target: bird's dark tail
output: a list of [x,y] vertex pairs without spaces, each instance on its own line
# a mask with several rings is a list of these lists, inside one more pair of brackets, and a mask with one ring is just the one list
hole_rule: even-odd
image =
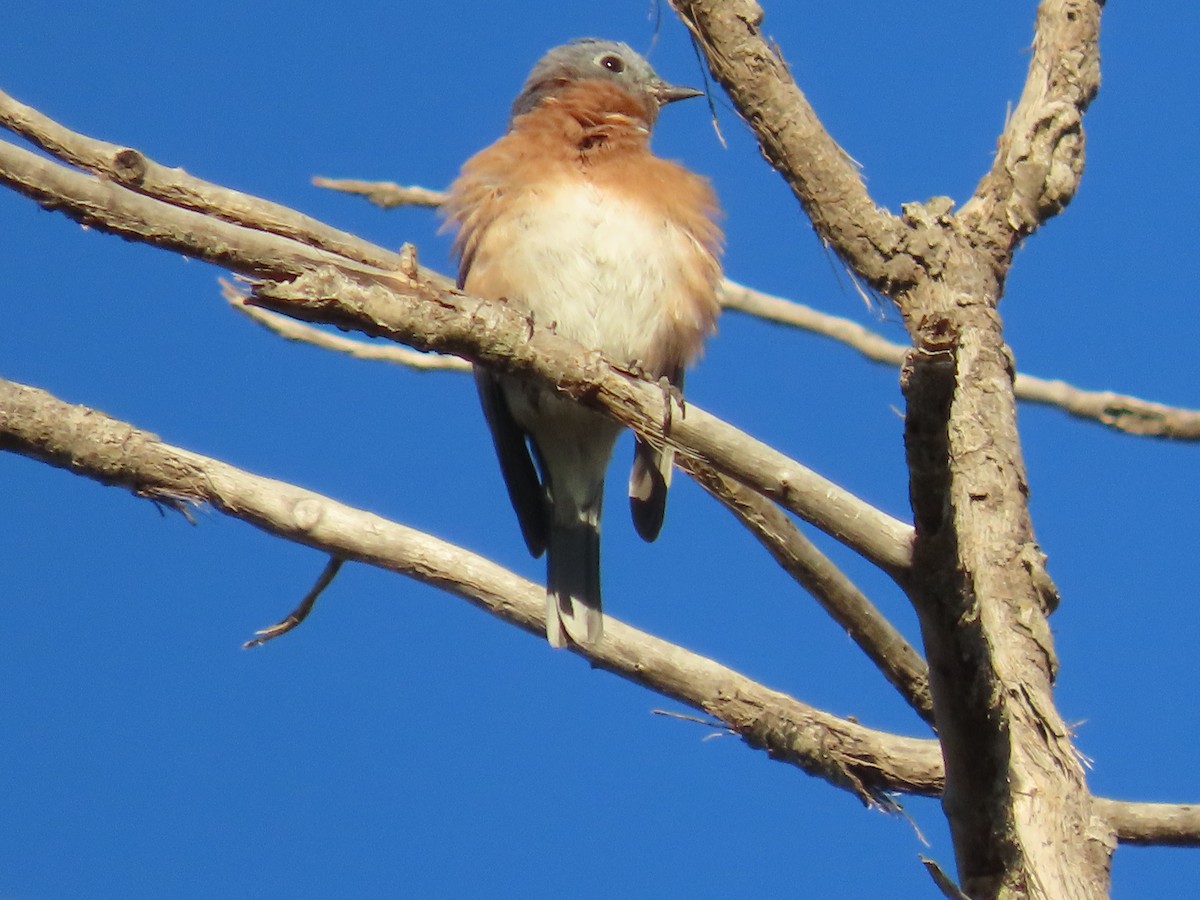
[[569,522],[553,521],[550,525],[547,558],[547,639],[553,647],[564,647],[569,642],[580,645],[594,645],[602,638],[603,624],[600,584],[600,554],[599,509],[582,511],[579,518]]

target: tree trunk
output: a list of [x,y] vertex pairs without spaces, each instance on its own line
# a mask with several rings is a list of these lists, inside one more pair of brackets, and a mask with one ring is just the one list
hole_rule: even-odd
[[[1113,836],[1093,815],[1093,802],[1077,752],[1051,698],[1056,662],[1047,616],[1058,600],[1032,532],[1027,503],[1028,489],[1017,429],[1012,360],[995,306],[1001,286],[984,256],[959,245],[940,258],[938,276],[924,282],[902,304],[914,345],[903,379],[907,401],[906,440],[916,532],[910,593],[920,618],[946,772],[943,806],[952,832],[962,888],[971,898],[1033,897],[1060,900],[1107,897]],[[908,211],[915,228],[925,224],[915,208]]]

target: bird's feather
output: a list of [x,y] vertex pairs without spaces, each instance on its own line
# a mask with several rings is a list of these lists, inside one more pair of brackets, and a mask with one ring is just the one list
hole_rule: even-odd
[[536,471],[526,442],[527,434],[513,417],[499,379],[494,375],[482,369],[476,369],[475,377],[477,389],[508,493],[529,551],[536,559],[546,550],[549,530],[547,503],[545,491]]
[[[669,448],[658,449],[642,438],[636,438],[633,463],[629,483],[629,496],[632,520],[639,535],[647,542],[653,542],[657,537],[663,524],[668,492],[672,478],[674,451]],[[672,391],[682,393],[684,376],[682,368],[678,366],[673,372],[665,376]]]
[[547,560],[547,639],[552,646],[561,647],[570,642],[581,645],[593,645],[601,639],[603,630],[600,582],[600,536],[599,527],[600,503],[592,510],[587,510],[582,517],[572,522],[553,521],[550,527]]

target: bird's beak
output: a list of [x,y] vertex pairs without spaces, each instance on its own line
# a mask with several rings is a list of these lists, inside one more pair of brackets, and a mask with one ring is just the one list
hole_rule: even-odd
[[704,92],[693,88],[673,85],[665,82],[658,82],[652,87],[651,92],[660,107],[676,101],[702,96]]

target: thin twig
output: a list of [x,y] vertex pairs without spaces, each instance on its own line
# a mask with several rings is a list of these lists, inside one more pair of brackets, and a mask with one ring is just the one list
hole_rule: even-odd
[[[1077,418],[1099,423],[1128,434],[1188,441],[1200,440],[1200,410],[1170,406],[1114,392],[1085,390],[1060,380],[1052,380],[1017,372],[1014,385],[1016,396],[1022,401],[1055,407]],[[910,347],[890,341],[851,320],[821,312],[794,301],[764,293],[728,280],[722,285],[722,302],[724,306],[765,320],[800,329],[836,340],[856,350],[869,360],[893,366],[902,366]]]
[[[651,713],[658,716],[665,717],[700,725],[718,734],[735,734],[719,721],[709,717],[702,717],[661,709],[652,709]],[[711,734],[706,737],[715,736]]]
[[319,577],[310,590],[289,614],[277,623],[255,632],[255,637],[241,645],[243,649],[259,646],[296,628],[309,616],[319,596],[329,585],[337,575],[345,561],[342,557],[331,556]]
[[935,885],[947,900],[973,900],[966,895],[944,871],[938,863],[930,858],[923,855],[918,857],[934,881]]
[[370,181],[350,179],[336,179],[319,176],[313,176],[312,183],[316,186],[362,196],[376,205],[386,209],[408,206],[427,207],[438,207],[446,197],[444,192],[418,186],[405,186],[389,181]]
[[227,279],[219,279],[222,295],[232,308],[286,340],[308,344],[324,349],[342,353],[357,359],[387,362],[420,371],[470,372],[471,364],[461,358],[433,353],[423,353],[401,345],[357,340],[323,330],[277,313],[254,306],[246,302],[247,296]]

